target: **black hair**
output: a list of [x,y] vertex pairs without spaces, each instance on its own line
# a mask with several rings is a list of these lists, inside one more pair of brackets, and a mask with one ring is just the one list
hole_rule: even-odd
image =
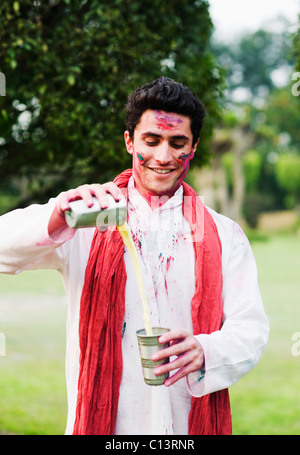
[[177,113],[189,117],[191,121],[191,129],[193,137],[193,145],[197,142],[204,120],[206,113],[203,105],[189,88],[166,77],[160,77],[152,82],[142,86],[129,95],[125,111],[126,117],[126,127],[129,132],[131,139],[133,139],[135,129],[139,122],[142,115],[147,109],[160,110]]

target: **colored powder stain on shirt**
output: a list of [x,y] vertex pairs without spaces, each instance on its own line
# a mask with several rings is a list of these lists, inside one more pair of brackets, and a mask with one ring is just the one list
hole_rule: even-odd
[[205,372],[201,369],[199,372],[197,379],[197,382],[201,382],[204,377]]
[[164,278],[164,282],[167,295],[168,297],[168,288],[167,284],[166,275]]
[[122,332],[122,338],[123,338],[126,328],[126,322],[123,323]]
[[165,259],[163,255],[162,254],[161,252],[159,256],[159,258],[161,266],[164,262],[164,258]]
[[168,272],[171,264],[171,261],[174,261],[174,257],[171,256],[167,258],[166,269],[167,273]]
[[140,240],[139,240],[135,234],[132,234],[132,237],[133,241],[137,248],[139,248],[141,250],[142,245]]
[[178,244],[178,237],[177,239],[175,235],[173,235],[172,242],[172,248],[176,247],[175,246],[175,244]]

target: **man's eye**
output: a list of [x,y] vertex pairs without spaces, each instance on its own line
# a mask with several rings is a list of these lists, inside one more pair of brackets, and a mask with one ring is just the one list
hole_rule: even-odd
[[171,144],[172,147],[176,149],[180,149],[184,147],[185,144],[178,143],[175,143]]
[[145,144],[151,147],[152,146],[157,146],[158,145],[158,141],[144,141],[147,143]]

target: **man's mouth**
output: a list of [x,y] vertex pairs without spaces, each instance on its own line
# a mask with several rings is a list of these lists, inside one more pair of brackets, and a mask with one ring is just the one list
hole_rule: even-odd
[[153,168],[148,168],[155,172],[159,174],[168,174],[174,171],[174,169],[169,169]]

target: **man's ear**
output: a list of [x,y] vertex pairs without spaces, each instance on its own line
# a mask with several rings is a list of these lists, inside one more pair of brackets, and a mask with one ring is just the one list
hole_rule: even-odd
[[124,134],[124,138],[127,151],[129,154],[133,155],[133,143],[130,137],[129,131],[127,129]]
[[190,155],[190,160],[194,158],[194,155],[196,151],[198,143],[199,143],[199,138],[196,143],[192,146],[192,149]]
[[194,144],[192,148],[193,152],[194,153],[195,153],[199,142],[199,138],[195,144]]

